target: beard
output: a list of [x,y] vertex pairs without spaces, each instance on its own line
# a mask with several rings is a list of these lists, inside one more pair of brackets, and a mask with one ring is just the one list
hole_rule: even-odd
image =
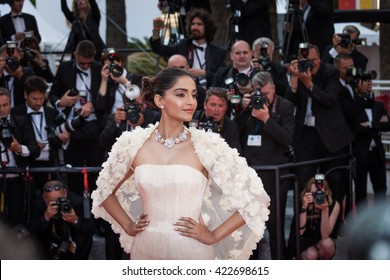
[[200,39],[204,39],[205,37],[205,35],[200,33],[199,31],[195,30],[196,31],[192,31],[190,35],[190,39],[198,40]]

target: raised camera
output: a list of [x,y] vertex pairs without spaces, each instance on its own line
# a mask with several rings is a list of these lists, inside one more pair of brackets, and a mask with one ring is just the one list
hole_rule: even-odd
[[123,67],[122,67],[114,62],[115,60],[115,54],[116,52],[114,48],[109,48],[107,49],[108,57],[110,64],[108,65],[108,69],[111,74],[116,78],[122,76],[124,70]]
[[269,45],[267,42],[262,42],[260,48],[260,55],[261,55],[259,59],[258,58],[258,62],[261,66],[264,71],[271,71],[271,62],[268,58],[267,56],[267,52]]
[[314,203],[318,205],[321,205],[325,203],[327,198],[327,194],[323,191],[324,182],[325,178],[324,174],[315,174],[315,183],[317,190],[318,191],[313,192]]
[[70,213],[72,209],[71,203],[70,202],[67,198],[63,197],[61,197],[57,199],[56,203],[58,206],[58,210],[59,212]]
[[308,49],[309,44],[307,43],[300,43],[299,46],[299,50],[301,55],[301,59],[298,62],[298,70],[303,73],[303,72],[307,72],[308,69],[313,69],[314,65],[313,65],[312,61],[307,58],[309,53],[309,47]]
[[238,73],[236,77],[236,84],[240,85],[242,87],[247,87],[250,82],[250,78],[244,73]]
[[262,93],[260,92],[262,91],[257,90],[252,96],[251,94],[251,98],[250,105],[255,109],[262,109],[264,105],[265,105],[267,101],[267,97]]
[[361,80],[365,81],[368,80],[372,80],[376,79],[377,75],[377,73],[375,70],[365,71],[364,69],[358,68],[352,67],[354,68],[350,68],[346,69],[346,76],[348,77],[352,77],[357,80]]
[[34,35],[34,32],[32,31],[25,31],[24,34],[24,46],[25,46],[23,50],[24,56],[27,60],[33,60],[36,56],[36,54],[35,53],[31,51],[31,41]]
[[15,41],[7,41],[6,44],[6,50],[7,54],[6,63],[8,67],[11,72],[15,72],[18,69],[19,65],[19,61],[17,57],[14,57],[15,51],[17,46]]

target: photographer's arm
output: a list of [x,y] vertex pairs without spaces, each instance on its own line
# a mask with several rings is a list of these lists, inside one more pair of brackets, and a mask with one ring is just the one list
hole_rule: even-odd
[[61,0],[61,9],[66,19],[71,23],[72,23],[74,19],[74,15],[73,14],[69,9],[67,3],[67,1],[65,0]]
[[321,209],[321,238],[324,239],[328,238],[331,234],[332,232],[338,217],[340,210],[340,206],[338,202],[336,201],[332,211],[329,216],[329,207],[328,203],[325,203],[321,205],[317,205],[315,206]]

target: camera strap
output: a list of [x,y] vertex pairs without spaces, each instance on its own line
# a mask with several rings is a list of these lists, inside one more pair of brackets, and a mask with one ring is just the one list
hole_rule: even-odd
[[[33,113],[29,113],[28,115],[33,125],[34,129],[34,130],[38,135],[39,139],[42,141],[44,140],[43,135],[43,113],[41,112],[31,112]],[[32,115],[39,116],[40,118],[40,122],[39,129],[36,123],[36,118]]]

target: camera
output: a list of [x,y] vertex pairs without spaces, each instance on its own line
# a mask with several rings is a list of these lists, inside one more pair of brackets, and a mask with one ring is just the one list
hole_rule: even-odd
[[33,31],[26,31],[24,32],[25,40],[24,38],[25,45],[23,50],[24,56],[26,60],[33,60],[36,56],[36,54],[35,53],[31,51],[31,41],[34,35]]
[[348,33],[339,33],[341,34],[337,34],[337,36],[341,37],[341,40],[339,44],[341,47],[346,48],[350,47],[352,44],[359,45],[363,45],[363,46],[367,45],[367,39],[365,38],[357,38],[354,40],[352,40],[350,34]]
[[18,68],[19,66],[19,62],[18,58],[14,57],[14,54],[17,46],[15,41],[7,41],[6,44],[6,50],[7,54],[6,63],[8,67],[11,72],[15,72]]
[[298,69],[301,73],[305,72],[309,69],[313,69],[314,66],[311,60],[307,59],[309,52],[308,45],[309,47],[308,43],[300,43],[299,46],[300,53],[302,57],[298,62]]
[[219,129],[218,128],[217,122],[215,122],[213,117],[208,117],[206,121],[207,122],[200,122],[199,124],[199,128],[203,128],[206,131],[210,131],[216,133],[220,133]]
[[323,188],[324,181],[325,177],[324,174],[315,174],[315,186],[316,184],[317,191],[313,192],[314,203],[318,205],[321,205],[325,203],[327,198],[327,194],[322,190]]
[[70,213],[72,209],[71,203],[70,202],[67,198],[63,197],[59,197],[56,201],[56,205],[58,206],[58,211],[59,213],[63,212],[66,213]]
[[139,112],[140,114],[140,109],[138,103],[134,100],[140,96],[140,90],[138,86],[130,83],[126,87],[123,97],[125,106],[124,109],[126,113],[127,119],[129,121],[134,124],[138,122],[140,117]]
[[15,125],[14,125],[9,117],[4,117],[6,118],[0,118],[0,141],[3,143],[4,147],[8,149],[10,146],[12,142],[12,136],[15,129]]
[[264,105],[267,101],[267,97],[262,93],[260,92],[262,91],[257,90],[252,96],[251,94],[251,98],[250,105],[255,109],[262,109]]
[[114,62],[115,58],[115,49],[113,48],[109,48],[107,49],[108,57],[110,64],[108,65],[108,69],[111,74],[115,77],[119,77],[123,74],[124,68]]
[[58,137],[59,133],[66,132],[70,133],[74,131],[78,128],[83,124],[85,120],[84,117],[83,117],[79,115],[75,116],[72,120],[67,121],[67,117],[64,113],[60,113],[55,117],[54,121],[54,125],[50,126],[46,126],[45,128],[48,133],[48,140],[49,144],[52,149],[60,148],[62,144],[61,140]]
[[363,80],[363,81],[376,79],[377,75],[377,72],[373,70],[367,71],[363,70],[365,69],[358,68],[352,67],[354,68],[350,68],[346,69],[346,76],[348,77],[352,77],[357,80]]
[[236,84],[241,86],[242,87],[247,87],[250,82],[250,78],[244,73],[238,73],[235,80]]
[[263,42],[260,47],[260,53],[261,57],[258,59],[258,63],[261,65],[263,70],[269,72],[271,71],[271,61],[268,59],[267,54],[267,50],[269,45],[267,42]]

